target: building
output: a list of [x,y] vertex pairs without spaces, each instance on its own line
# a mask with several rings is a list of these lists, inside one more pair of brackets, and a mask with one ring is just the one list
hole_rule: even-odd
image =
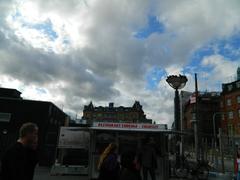
[[192,92],[185,91],[181,91],[180,94],[180,115],[181,119],[180,117],[181,123],[181,129],[185,128],[184,127],[183,121],[185,108],[187,106],[185,106],[189,101],[190,97],[192,96]]
[[18,136],[19,129],[23,123],[30,122],[36,123],[39,128],[39,151],[40,165],[51,165],[54,161],[57,142],[58,136],[59,127],[66,125],[68,117],[65,113],[51,102],[38,101],[28,100],[21,98],[21,93],[15,89],[0,88],[0,157],[1,157],[6,148],[17,140]]
[[[198,96],[197,115],[198,124],[199,132],[201,136],[210,140],[213,136],[214,130],[213,128],[215,123],[216,132],[218,132],[218,128],[220,127],[220,117],[218,116],[217,115],[214,119],[215,113],[220,111],[220,93],[218,92],[200,92]],[[192,95],[186,103],[184,107],[183,118],[183,130],[193,132],[194,126],[193,121],[195,118],[195,109],[196,99],[193,93]]]
[[223,133],[230,136],[239,136],[240,138],[240,68],[238,68],[237,73],[237,80],[229,83],[222,84],[221,102],[220,106],[221,106],[222,117],[221,126],[223,130]]
[[146,116],[143,111],[142,106],[138,101],[135,101],[135,102],[132,107],[124,107],[122,106],[118,107],[114,107],[114,103],[109,103],[109,106],[105,107],[100,106],[96,107],[95,107],[91,101],[89,105],[84,106],[83,115],[82,119],[86,120],[87,124],[91,124],[94,122],[116,122],[135,123],[152,123],[152,120],[146,118]]

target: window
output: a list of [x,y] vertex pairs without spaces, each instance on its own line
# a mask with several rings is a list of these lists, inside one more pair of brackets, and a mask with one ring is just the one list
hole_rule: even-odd
[[228,113],[228,119],[233,119],[233,112],[231,111],[229,112]]
[[227,99],[227,106],[231,106],[232,102],[231,104],[231,99]]
[[192,120],[196,120],[196,113],[192,113]]
[[223,101],[220,102],[220,107],[223,108],[224,104],[223,106]]
[[222,120],[226,119],[225,118],[223,113],[221,116]]
[[236,87],[239,88],[240,88],[240,81],[238,82],[236,82]]
[[240,104],[240,96],[237,96],[237,103]]
[[233,85],[232,84],[227,86],[229,92],[230,91],[233,89]]

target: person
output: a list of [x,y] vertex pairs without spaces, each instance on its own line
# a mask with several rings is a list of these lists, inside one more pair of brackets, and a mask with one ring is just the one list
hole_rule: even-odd
[[121,157],[121,167],[122,167],[119,180],[141,180],[141,177],[139,171],[136,166],[136,153],[133,152],[135,151],[127,151],[123,153]]
[[101,155],[99,161],[98,165],[99,175],[98,180],[118,180],[119,176],[120,166],[118,161],[118,157],[116,153],[117,147],[117,145],[113,143],[110,143]]
[[240,180],[240,149],[238,149],[237,152],[236,164],[236,168],[237,180]]
[[149,171],[152,180],[156,180],[155,170],[157,167],[157,159],[156,152],[153,146],[154,143],[153,140],[151,140],[144,144],[141,154],[141,162],[143,173],[143,180],[147,180],[148,178],[148,173]]
[[38,136],[38,128],[36,124],[32,123],[26,123],[21,126],[19,133],[19,138],[16,143],[8,148],[6,152],[5,152],[1,161],[2,163],[2,177],[0,177],[4,180],[15,180],[19,179],[24,180],[33,180],[34,173],[35,167],[38,161],[37,160],[37,153],[36,148],[37,150]]

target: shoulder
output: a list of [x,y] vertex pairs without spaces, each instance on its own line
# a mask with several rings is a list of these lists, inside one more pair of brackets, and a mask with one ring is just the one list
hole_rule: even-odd
[[17,143],[13,144],[7,148],[4,154],[4,156],[8,156],[13,157],[18,154],[21,154],[24,148],[23,147],[20,143]]

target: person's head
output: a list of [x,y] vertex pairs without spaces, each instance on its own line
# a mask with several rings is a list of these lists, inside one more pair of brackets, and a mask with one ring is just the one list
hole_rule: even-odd
[[22,125],[19,131],[19,136],[20,140],[24,146],[26,146],[32,149],[36,149],[37,148],[38,140],[38,126],[36,124],[32,123],[28,122],[30,123],[26,123]]

